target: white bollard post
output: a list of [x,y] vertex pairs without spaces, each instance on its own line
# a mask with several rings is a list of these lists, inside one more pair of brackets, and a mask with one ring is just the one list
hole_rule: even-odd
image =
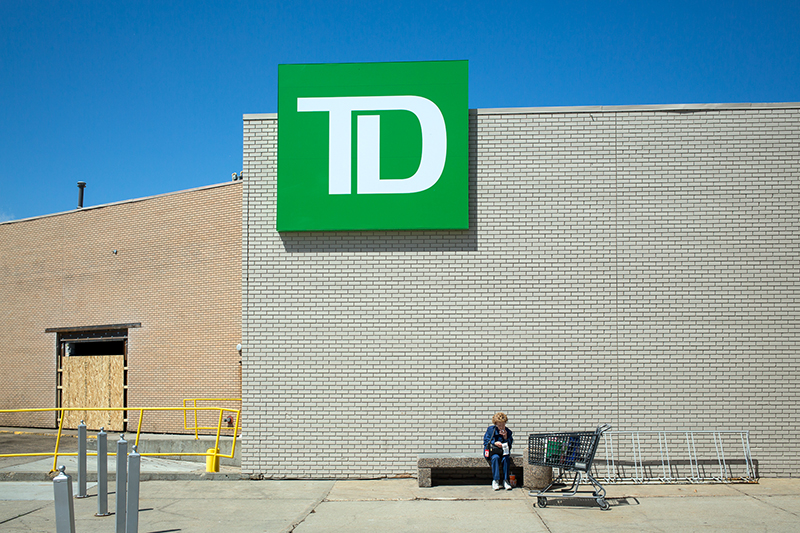
[[78,427],[78,464],[77,485],[78,485],[76,498],[87,498],[87,427],[82,419]]
[[56,533],[75,533],[75,526],[72,481],[71,476],[65,474],[65,466],[58,466],[59,473],[53,480],[56,521]]
[[139,490],[140,486],[140,467],[141,457],[137,450],[137,446],[133,446],[133,452],[129,455],[128,474],[127,509],[126,522],[126,533],[138,533]]
[[116,512],[115,516],[116,520],[115,533],[125,533],[126,521],[126,494],[127,472],[127,442],[124,438],[124,433],[117,442],[116,471],[116,503],[115,508]]
[[111,515],[108,511],[108,489],[107,458],[107,434],[102,426],[97,436],[97,481],[98,503],[97,512],[95,516],[102,517]]

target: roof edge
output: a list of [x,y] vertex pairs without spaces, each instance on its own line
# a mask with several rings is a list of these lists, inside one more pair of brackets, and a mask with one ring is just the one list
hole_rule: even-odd
[[175,191],[150,196],[124,200],[103,204],[82,207],[69,211],[60,212],[19,219],[0,222],[0,226],[58,216],[66,215],[114,206],[138,202],[175,195],[217,188],[232,185],[241,184],[241,181],[231,181]]
[[[595,113],[674,111],[679,112],[722,110],[753,109],[800,109],[800,102],[775,102],[771,103],[745,102],[743,103],[705,103],[683,104],[646,104],[624,105],[568,106],[502,108],[485,108],[469,109],[470,114],[485,115],[518,114]],[[243,115],[243,120],[273,120],[278,118],[278,113],[254,113]]]
[[682,112],[720,110],[755,109],[800,109],[800,102],[787,102],[785,103],[707,103],[685,104],[657,104],[623,105],[606,106],[602,105],[594,106],[562,106],[540,107],[510,108],[487,108],[470,110],[471,113],[480,115],[533,113],[540,114],[565,113],[599,113],[608,112],[613,113],[617,112],[658,111],[671,111]]

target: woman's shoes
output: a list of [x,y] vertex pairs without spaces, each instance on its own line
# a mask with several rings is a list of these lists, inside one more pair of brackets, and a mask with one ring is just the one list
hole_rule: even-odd
[[508,481],[509,480],[505,480],[504,479],[502,487],[500,482],[495,480],[493,480],[492,484],[493,490],[498,491],[496,490],[501,490],[501,488],[505,488],[505,490],[512,490],[513,487],[512,487]]

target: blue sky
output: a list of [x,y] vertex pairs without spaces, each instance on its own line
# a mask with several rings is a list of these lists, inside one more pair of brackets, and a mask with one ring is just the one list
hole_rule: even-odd
[[224,182],[242,168],[242,114],[277,111],[277,64],[469,59],[469,100],[471,108],[685,103],[800,102],[800,2],[601,2],[453,2],[421,1],[149,2],[0,0],[0,222],[75,209],[78,181],[87,181],[85,205],[89,206]]

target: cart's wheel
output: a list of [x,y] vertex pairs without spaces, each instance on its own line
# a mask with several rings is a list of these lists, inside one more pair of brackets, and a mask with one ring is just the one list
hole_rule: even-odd
[[547,505],[547,498],[545,497],[539,496],[537,499],[537,503],[540,508],[545,508]]
[[610,509],[610,504],[603,498],[597,498],[596,500],[601,509],[605,511]]

